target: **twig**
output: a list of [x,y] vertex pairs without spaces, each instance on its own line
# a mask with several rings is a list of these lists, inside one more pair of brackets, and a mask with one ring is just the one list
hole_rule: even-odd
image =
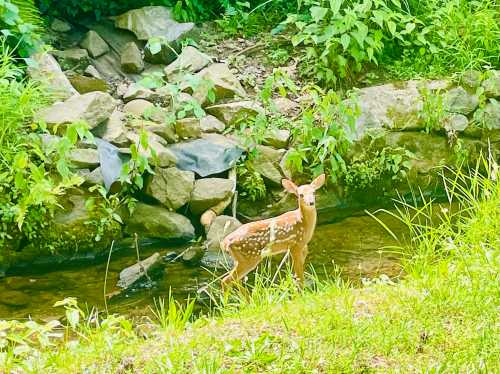
[[113,240],[109,251],[108,256],[106,267],[104,283],[103,290],[103,294],[105,309],[107,315],[109,315],[108,309],[106,296],[107,286],[107,280],[109,268],[110,261],[114,245],[114,240]]
[[255,49],[259,49],[265,47],[265,44],[260,42],[253,45],[243,49],[234,54],[233,53],[233,57],[237,57],[238,56],[246,53]]

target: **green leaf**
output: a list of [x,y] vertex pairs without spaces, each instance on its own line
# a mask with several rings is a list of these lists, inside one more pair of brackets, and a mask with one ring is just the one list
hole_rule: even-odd
[[347,34],[343,34],[340,39],[340,41],[343,47],[343,50],[346,51],[349,46],[351,39],[349,35]]
[[330,0],[330,8],[332,15],[332,16],[336,16],[339,13],[343,0]]
[[393,36],[396,34],[396,29],[397,25],[393,21],[389,21],[387,24],[388,28],[390,32]]
[[311,15],[315,22],[317,22],[317,23],[323,20],[328,12],[328,10],[327,8],[314,6],[315,7],[311,7],[310,11]]

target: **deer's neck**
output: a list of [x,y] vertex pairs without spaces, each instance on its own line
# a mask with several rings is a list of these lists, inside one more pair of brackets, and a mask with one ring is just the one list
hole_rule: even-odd
[[310,241],[314,233],[315,228],[317,219],[316,207],[306,206],[302,204],[299,204],[299,211],[304,228],[304,238],[306,241],[306,243]]

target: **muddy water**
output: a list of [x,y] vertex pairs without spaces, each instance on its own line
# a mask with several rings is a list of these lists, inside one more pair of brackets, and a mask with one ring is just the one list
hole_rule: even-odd
[[[393,238],[372,218],[368,216],[346,218],[340,222],[317,227],[314,238],[310,244],[310,254],[307,260],[310,272],[314,270],[320,278],[338,276],[338,270],[341,269],[341,276],[355,282],[364,277],[369,278],[384,274],[394,277],[401,274],[399,263],[400,255],[392,250],[383,248],[397,244]],[[82,305],[94,306],[102,309],[104,305],[104,283],[106,264],[102,263],[73,269],[65,269],[27,277],[11,277],[0,280],[0,319],[22,319],[30,317],[38,319],[48,319],[60,316],[61,310],[53,307],[53,303],[66,297],[76,297]],[[142,315],[147,313],[155,298],[167,296],[170,289],[177,299],[184,300],[190,295],[196,295],[197,291],[219,275],[199,267],[190,267],[180,262],[166,263],[164,273],[149,288],[133,290],[110,299],[108,305],[110,311],[124,313],[131,315]],[[113,255],[109,268],[106,293],[114,292],[120,270],[135,263],[135,253],[131,249],[124,251],[125,255]],[[386,213],[379,216],[399,238],[405,234],[404,226]],[[142,259],[157,251],[163,255],[173,251],[180,253],[184,248],[151,248],[141,248]]]

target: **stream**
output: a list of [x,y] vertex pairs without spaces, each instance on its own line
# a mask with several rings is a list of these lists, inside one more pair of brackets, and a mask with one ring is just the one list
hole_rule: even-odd
[[[342,277],[356,284],[364,277],[371,278],[384,274],[393,277],[401,276],[400,255],[393,250],[384,248],[398,244],[378,222],[368,215],[350,217],[338,222],[318,226],[309,247],[309,254],[306,264],[308,272],[314,271],[321,280],[329,277],[338,276],[340,268]],[[14,276],[0,279],[0,319],[15,319],[22,320],[28,318],[47,320],[60,317],[62,309],[53,307],[54,303],[67,297],[76,297],[81,306],[104,308],[104,293],[103,288],[106,269],[106,263],[98,263],[25,276]],[[124,292],[107,301],[109,311],[134,316],[143,316],[149,314],[155,298],[168,297],[170,288],[175,299],[181,301],[196,295],[198,290],[214,280],[223,270],[214,274],[213,270],[189,266],[180,261],[166,263],[164,273],[150,287]],[[136,262],[135,250],[129,249],[119,255],[114,253],[110,262],[107,280],[107,293],[114,293],[120,271]],[[382,213],[377,216],[400,238],[406,233],[405,228],[399,221],[387,214]],[[186,247],[163,248],[149,246],[140,248],[141,260],[158,251],[162,256],[173,251],[180,254]],[[279,263],[279,258],[272,261]]]

